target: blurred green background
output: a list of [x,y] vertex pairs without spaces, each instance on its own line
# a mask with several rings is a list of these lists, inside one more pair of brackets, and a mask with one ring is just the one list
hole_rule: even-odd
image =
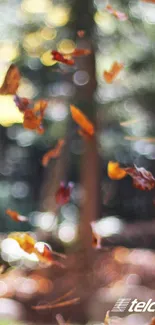
[[[95,57],[97,87],[93,96],[94,100],[95,113],[97,118],[97,132],[98,149],[101,159],[102,190],[101,197],[101,209],[100,218],[113,216],[111,224],[120,220],[130,222],[153,219],[155,208],[153,204],[154,192],[143,192],[133,188],[131,179],[127,178],[119,182],[108,179],[106,168],[109,160],[119,161],[125,166],[131,166],[135,164],[139,167],[143,166],[155,175],[155,139],[154,125],[155,81],[154,77],[155,61],[155,6],[141,1],[113,1],[112,5],[116,9],[124,12],[130,17],[126,22],[119,21],[104,9],[108,2],[103,0],[85,1],[16,0],[0,1],[0,77],[2,81],[9,65],[13,62],[18,65],[22,75],[21,83],[18,92],[18,96],[27,97],[33,100],[44,98],[49,100],[44,123],[46,131],[42,137],[33,132],[23,128],[21,115],[18,111],[11,96],[0,96],[0,232],[7,232],[18,230],[29,230],[35,227],[51,233],[56,226],[52,212],[48,209],[46,196],[42,189],[46,184],[49,173],[54,177],[56,161],[52,161],[47,169],[42,168],[41,159],[44,153],[55,146],[58,139],[66,136],[69,128],[69,105],[77,102],[77,95],[85,85],[89,84],[91,77],[84,63],[80,69],[78,62],[74,69],[51,60],[50,50],[56,49],[65,54],[76,48],[78,41],[77,31],[84,28],[85,35],[80,44],[85,45],[91,38],[93,42]],[[69,171],[64,180],[75,182],[75,188],[70,203],[62,208],[59,212],[57,236],[65,243],[71,243],[76,239],[79,214],[77,200],[84,195],[80,186],[79,172],[81,159],[84,149],[83,140],[73,132],[68,147],[70,158],[67,162]],[[113,84],[106,84],[103,77],[103,71],[109,69],[114,61],[123,62],[124,69]],[[14,222],[4,214],[7,207],[29,217],[30,223],[25,225]],[[85,105],[85,109],[91,116],[91,108],[87,102],[80,100],[81,105]]]

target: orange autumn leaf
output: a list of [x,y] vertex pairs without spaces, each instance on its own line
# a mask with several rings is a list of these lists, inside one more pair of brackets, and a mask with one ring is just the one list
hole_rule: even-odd
[[37,256],[40,262],[41,262],[50,266],[51,265],[56,265],[60,267],[64,268],[64,265],[61,263],[55,260],[54,259],[54,255],[64,258],[66,258],[66,256],[62,254],[60,254],[56,252],[52,251],[51,247],[46,243],[42,242],[37,242],[34,247],[34,249],[33,251]]
[[28,218],[22,215],[21,215],[17,212],[10,209],[7,209],[6,212],[6,214],[10,216],[14,221],[18,222],[19,221],[24,222],[28,221]]
[[14,95],[16,92],[19,86],[19,84],[21,77],[20,73],[17,67],[13,64],[12,63],[8,70],[5,77],[4,81],[0,89],[0,95]]
[[128,19],[128,17],[125,13],[115,10],[111,5],[107,5],[106,8],[106,10],[116,18],[121,21],[124,21]]
[[35,104],[33,110],[36,114],[38,111],[40,115],[43,116],[47,107],[48,102],[46,100],[40,99],[42,100],[38,100]]
[[78,108],[73,105],[70,105],[70,109],[73,120],[79,125],[82,130],[83,131],[90,136],[93,136],[95,132],[94,126],[89,120]]
[[35,239],[32,236],[25,232],[12,232],[14,233],[10,233],[8,237],[12,239],[13,239],[18,242],[19,246],[26,252],[30,254],[34,251],[34,247],[36,243]]
[[79,38],[83,38],[85,34],[85,31],[83,30],[79,30],[78,29],[77,34],[79,37]]
[[51,150],[50,150],[43,156],[42,160],[42,164],[43,166],[47,166],[50,159],[54,158],[58,158],[60,156],[62,148],[64,145],[65,141],[62,139],[60,139],[57,144],[55,148]]
[[41,125],[42,119],[41,117],[36,116],[33,110],[34,109],[29,109],[24,112],[24,120],[23,124],[24,128],[32,130],[35,130],[40,134],[44,133],[44,130]]
[[84,56],[91,54],[91,50],[87,49],[76,48],[71,54],[71,56],[75,57]]
[[24,119],[23,124],[24,128],[26,128],[32,130],[36,130],[39,134],[43,134],[44,133],[44,129],[42,125],[42,122],[44,115],[45,110],[47,106],[47,101],[43,100],[40,100],[35,103],[34,108],[30,109],[27,109],[24,113]]
[[109,161],[107,170],[108,174],[109,177],[114,180],[119,180],[123,178],[127,175],[127,173],[124,169],[120,168],[120,166],[118,162]]
[[105,70],[103,74],[104,78],[107,83],[112,83],[116,78],[119,73],[123,68],[123,64],[116,62],[114,62],[110,70],[108,71]]
[[34,251],[33,251],[37,256],[41,262],[43,262],[47,263],[52,264],[54,261],[51,248],[45,243],[39,242],[37,243],[36,243],[34,247]]

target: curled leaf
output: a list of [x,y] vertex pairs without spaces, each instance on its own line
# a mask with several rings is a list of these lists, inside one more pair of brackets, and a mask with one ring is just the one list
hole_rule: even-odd
[[122,168],[120,166],[118,162],[109,161],[107,170],[108,174],[109,177],[114,180],[119,180],[123,178],[127,175],[127,172]]
[[70,105],[70,109],[73,120],[78,124],[84,133],[90,136],[94,135],[95,131],[94,126],[89,120],[78,108],[73,105]]
[[52,251],[49,245],[45,243],[41,242],[37,242],[34,247],[34,252],[38,257],[40,261],[45,262],[52,264],[53,260]]
[[24,222],[28,221],[28,218],[22,215],[21,215],[17,212],[10,209],[7,209],[6,212],[6,214],[10,216],[14,221],[19,222]]
[[77,48],[71,53],[71,56],[75,57],[86,56],[90,54],[91,54],[91,50],[87,49],[83,49]]
[[70,197],[73,186],[73,183],[68,183],[66,186],[62,181],[60,185],[60,186],[55,195],[55,199],[57,204],[62,205],[63,205],[69,202],[70,201]]
[[8,70],[5,77],[4,81],[0,89],[0,95],[14,95],[16,92],[19,86],[19,84],[21,77],[19,70],[14,64],[11,64],[11,65]]
[[120,21],[124,21],[128,19],[128,17],[125,13],[115,10],[111,5],[107,5],[106,8],[107,11]]
[[[41,242],[37,242],[34,247],[34,251],[33,251],[37,256],[39,259],[39,261],[50,266],[51,265],[56,265],[60,267],[64,268],[64,266],[63,264],[59,262],[54,260],[54,256],[53,256],[54,254],[50,246],[46,243]],[[57,255],[56,253],[55,255]],[[58,255],[59,257],[59,254]]]
[[52,58],[53,60],[69,65],[74,65],[75,63],[76,62],[72,59],[69,59],[65,58],[65,56],[59,52],[55,50],[53,50],[52,52],[51,50]]
[[125,170],[127,174],[131,176],[133,180],[133,186],[141,190],[152,190],[155,186],[155,179],[152,174],[152,173],[148,171],[144,168],[142,167],[138,168],[136,165],[135,167],[131,167],[123,169]]
[[26,110],[24,114],[24,120],[23,124],[24,128],[32,130],[35,130],[40,134],[44,133],[44,130],[41,124],[42,120],[42,118],[35,115],[34,111],[32,109],[30,110]]
[[47,106],[47,101],[43,100],[39,100],[35,105],[34,108],[26,110],[24,113],[24,120],[23,124],[24,128],[26,128],[32,130],[36,130],[39,134],[43,134],[44,133],[44,129],[42,125],[42,122],[44,115],[45,110]]
[[112,83],[116,78],[119,73],[123,68],[123,64],[116,62],[114,62],[110,70],[108,71],[105,70],[103,74],[104,76],[105,81],[108,83]]
[[47,166],[50,159],[54,158],[58,158],[60,156],[62,148],[64,145],[65,141],[62,139],[60,139],[57,144],[55,148],[51,150],[50,150],[43,156],[42,160],[42,164],[43,166]]
[[47,107],[48,102],[46,101],[48,100],[40,99],[42,100],[38,100],[35,104],[33,110],[35,113],[39,113],[42,118],[44,114]]
[[127,175],[131,176],[131,177],[133,180],[133,186],[138,189],[143,190],[152,190],[154,187],[155,189],[155,179],[152,174],[152,173],[148,171],[144,168],[142,167],[138,168],[137,166],[124,168],[120,168],[120,166],[118,162],[114,162],[110,161],[108,164],[108,176],[112,179],[118,180],[123,178]]

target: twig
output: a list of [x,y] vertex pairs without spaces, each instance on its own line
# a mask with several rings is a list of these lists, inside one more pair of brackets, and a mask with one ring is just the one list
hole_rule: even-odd
[[78,298],[74,298],[70,300],[62,302],[55,304],[51,304],[51,305],[49,304],[37,306],[32,306],[32,309],[39,310],[52,309],[60,307],[63,307],[71,305],[80,301],[80,297],[76,297]]

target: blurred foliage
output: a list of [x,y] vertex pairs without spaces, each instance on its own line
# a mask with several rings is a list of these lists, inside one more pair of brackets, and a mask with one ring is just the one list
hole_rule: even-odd
[[[4,100],[1,95],[0,120],[1,125],[0,134],[0,206],[1,218],[0,231],[32,229],[33,225],[24,225],[16,224],[5,216],[5,209],[9,207],[29,216],[32,211],[42,210],[47,213],[46,203],[41,202],[41,189],[47,174],[41,166],[41,158],[45,152],[55,146],[57,139],[64,137],[68,129],[69,111],[69,104],[73,103],[78,89],[89,82],[89,76],[82,74],[77,74],[77,71],[51,60],[49,53],[51,49],[57,49],[67,53],[76,47],[77,39],[76,33],[78,28],[85,26],[87,38],[94,21],[94,28],[91,37],[95,46],[97,87],[94,97],[96,104],[96,111],[98,119],[98,129],[97,134],[100,154],[103,159],[102,166],[102,189],[103,195],[102,216],[116,215],[123,219],[129,220],[153,218],[154,214],[154,207],[152,203],[153,192],[145,193],[133,189],[130,179],[112,183],[107,177],[106,167],[109,160],[118,161],[126,166],[135,164],[147,168],[155,175],[154,162],[155,155],[154,134],[154,104],[155,100],[154,63],[154,21],[155,6],[141,1],[116,1],[112,4],[115,9],[125,12],[130,18],[126,21],[119,21],[104,10],[108,1],[94,0],[94,9],[90,6],[87,11],[88,2],[62,1],[37,0],[10,1],[0,1],[1,33],[0,51],[1,67],[1,77],[3,77],[7,67],[11,62],[15,62],[19,67],[22,73],[21,85],[17,94],[35,100],[42,97],[48,98],[49,103],[45,118],[46,133],[42,136],[38,136],[33,132],[24,130],[21,124],[21,117],[15,109],[14,103],[8,95]],[[69,164],[69,172],[65,179],[79,183],[79,172],[80,158],[83,151],[83,144],[81,139],[73,134],[69,149],[71,157]],[[108,69],[115,60],[124,63],[124,69],[113,84],[107,85],[103,78],[103,71]],[[82,7],[88,19],[79,19],[76,26],[76,16],[80,17]],[[107,189],[112,188],[109,202],[104,204]],[[49,164],[53,171],[54,162]],[[60,223],[67,217],[61,216]],[[70,208],[76,210],[76,203]],[[89,107],[85,107],[88,112]]]

